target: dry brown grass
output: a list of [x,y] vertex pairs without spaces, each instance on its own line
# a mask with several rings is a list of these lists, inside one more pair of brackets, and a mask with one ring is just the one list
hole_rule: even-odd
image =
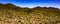
[[7,5],[1,5],[0,3],[0,24],[60,24],[60,9],[50,8],[52,7],[48,8],[45,8],[47,7],[41,8],[42,7],[38,8],[40,7],[36,7],[32,9],[27,8],[23,8],[12,5],[8,4],[9,5],[5,4]]

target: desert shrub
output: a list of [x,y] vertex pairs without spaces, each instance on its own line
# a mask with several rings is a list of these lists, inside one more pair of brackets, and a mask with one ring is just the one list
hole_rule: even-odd
[[1,17],[0,20],[1,21],[2,21]]
[[7,18],[12,18],[13,14],[14,13],[8,12],[6,12],[7,17],[6,15]]
[[56,24],[60,23],[60,21],[56,21],[55,24]]
[[12,23],[10,21],[6,21],[8,23]]
[[55,16],[60,16],[60,14],[56,14]]
[[48,13],[43,12],[42,14],[45,16],[48,16]]
[[28,13],[33,12],[30,8],[27,12]]

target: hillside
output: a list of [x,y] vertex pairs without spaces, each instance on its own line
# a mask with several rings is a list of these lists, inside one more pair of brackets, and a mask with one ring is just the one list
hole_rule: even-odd
[[60,24],[60,9],[52,7],[40,7],[38,6],[31,9],[26,7],[26,8],[19,7],[9,3],[5,4],[1,4],[0,2],[0,24]]

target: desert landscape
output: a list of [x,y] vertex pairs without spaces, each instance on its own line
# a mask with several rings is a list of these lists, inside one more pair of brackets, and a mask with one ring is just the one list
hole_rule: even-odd
[[10,3],[4,4],[0,3],[0,24],[60,24],[60,9],[53,7],[42,7],[38,6],[33,8],[27,8],[29,7],[24,8],[17,6],[14,5]]

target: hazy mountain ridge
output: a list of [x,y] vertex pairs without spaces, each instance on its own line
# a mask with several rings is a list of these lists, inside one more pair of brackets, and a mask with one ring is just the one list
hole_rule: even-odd
[[31,9],[26,7],[26,8],[19,7],[9,3],[5,4],[1,4],[0,2],[0,24],[56,24],[60,23],[60,9],[52,7],[47,7],[49,8],[45,7],[40,7],[38,6]]

